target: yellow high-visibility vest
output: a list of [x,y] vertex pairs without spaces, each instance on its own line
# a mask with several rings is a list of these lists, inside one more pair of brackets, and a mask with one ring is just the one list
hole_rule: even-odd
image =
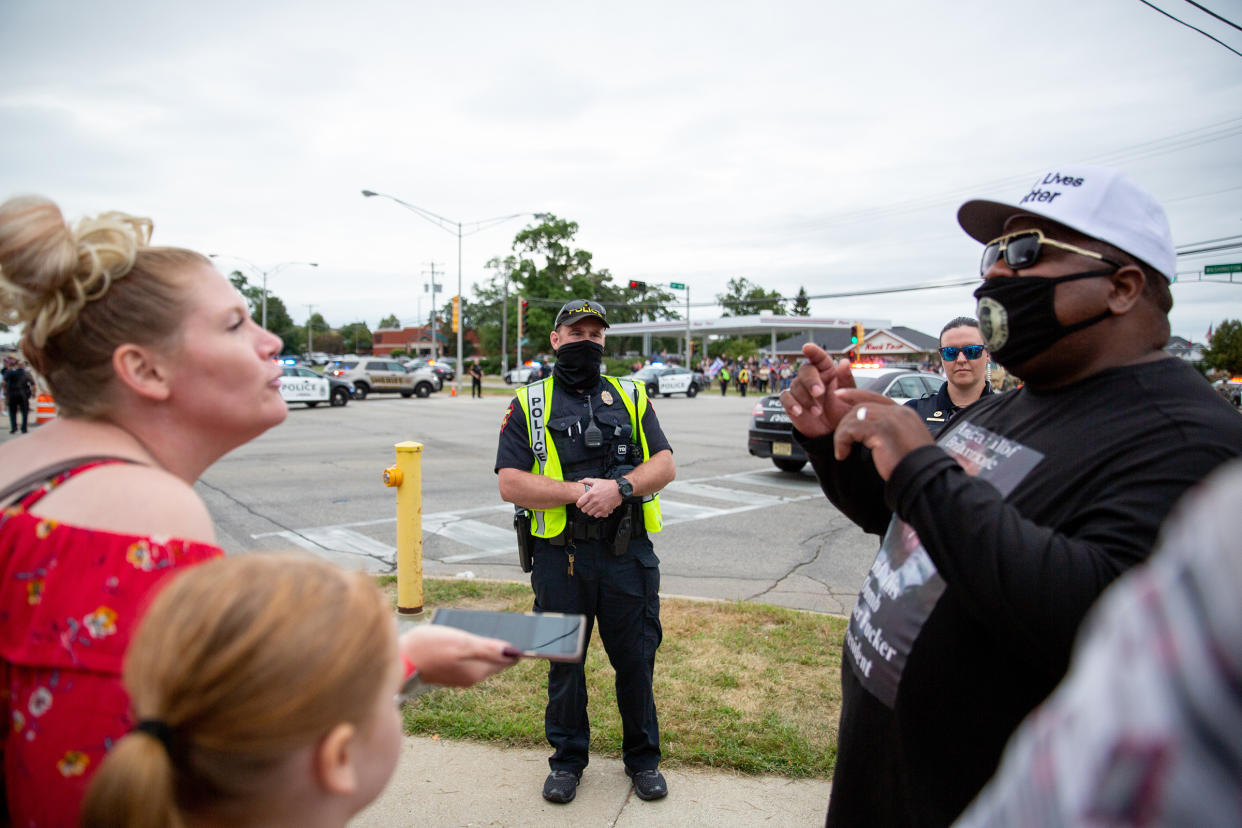
[[[529,442],[535,459],[530,471],[560,481],[565,480],[555,443],[548,435],[546,425],[553,393],[553,376],[517,389],[516,396],[526,418]],[[633,433],[640,435],[643,463],[650,458],[647,435],[640,426],[649,404],[644,386],[634,381],[605,376],[606,380],[614,386],[630,417]],[[567,508],[562,505],[544,510],[531,509],[531,534],[537,537],[546,538],[558,537],[565,530],[567,519]],[[644,526],[649,533],[662,531],[662,517],[659,502],[659,494],[643,496],[642,506]]]

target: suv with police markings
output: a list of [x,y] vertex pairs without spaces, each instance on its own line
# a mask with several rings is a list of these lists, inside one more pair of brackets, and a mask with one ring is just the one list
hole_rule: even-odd
[[426,397],[441,387],[438,379],[431,371],[425,368],[409,371],[398,360],[379,357],[360,357],[341,360],[331,366],[331,375],[353,383],[355,399],[365,399],[369,393],[396,392],[407,398],[413,396]]

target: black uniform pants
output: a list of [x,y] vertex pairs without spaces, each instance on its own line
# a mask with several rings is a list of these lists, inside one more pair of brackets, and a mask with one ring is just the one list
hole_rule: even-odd
[[477,377],[472,377],[472,384],[471,388],[472,398],[476,397],[480,398],[482,397],[481,388],[481,379]]
[[[616,674],[615,688],[623,729],[622,751],[625,767],[632,772],[657,768],[660,758],[658,721],[652,688],[655,654],[663,636],[659,618],[659,565],[648,536],[632,539],[625,555],[613,556],[610,541],[580,540],[572,550],[536,539],[531,580],[535,596],[534,610],[585,614],[588,643],[593,625],[598,622],[600,637]],[[551,769],[580,773],[588,763],[590,728],[587,713],[587,691],[584,664],[552,662],[549,669],[548,702],[545,714],[545,735],[555,752],[548,761]],[[568,575],[568,551],[574,553],[574,575]]]
[[20,428],[23,433],[27,432],[27,428],[29,409],[29,399],[23,397],[15,398],[9,397],[7,401],[11,427],[11,433],[18,431],[18,413],[20,412],[21,423]]

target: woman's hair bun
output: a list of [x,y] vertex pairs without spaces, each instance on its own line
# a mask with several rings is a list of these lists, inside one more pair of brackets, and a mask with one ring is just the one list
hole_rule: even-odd
[[105,294],[113,281],[126,275],[132,269],[138,250],[149,245],[152,221],[113,211],[81,220],[76,229],[69,229],[57,204],[41,196],[21,196],[0,204],[0,320],[10,324],[25,323],[28,340],[41,349],[50,337],[72,325],[83,306]]

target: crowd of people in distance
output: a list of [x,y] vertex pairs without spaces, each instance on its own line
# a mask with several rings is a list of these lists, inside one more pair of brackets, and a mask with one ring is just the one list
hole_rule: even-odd
[[752,357],[746,358],[719,357],[714,360],[701,359],[696,368],[709,383],[718,382],[722,395],[726,395],[731,384],[739,395],[745,397],[751,388],[761,394],[775,394],[788,388],[796,374],[800,361],[768,357]]
[[[852,365],[809,343],[798,361],[747,359],[698,363],[722,391],[777,393],[827,500],[878,543],[844,634],[836,756],[826,826],[1235,825],[1242,822],[1242,571],[1230,510],[1242,495],[1242,418],[1194,369],[1165,352],[1177,258],[1163,206],[1117,169],[1054,167],[1011,201],[972,199],[958,208],[958,225],[982,246],[974,316],[951,319],[938,340],[944,388],[905,405],[856,386]],[[151,221],[113,211],[68,225],[55,202],[30,195],[0,203],[0,322],[21,326],[21,352],[31,370],[8,358],[2,380],[15,432],[33,372],[56,398],[58,419],[0,446],[0,825],[160,826],[194,824],[345,824],[380,793],[395,768],[402,732],[396,704],[412,680],[465,688],[514,664],[520,655],[508,642],[435,626],[400,634],[374,582],[310,557],[225,556],[195,482],[216,460],[285,420],[276,337],[255,323],[243,298],[201,253],[151,245]],[[659,643],[659,562],[648,536],[663,529],[658,493],[675,477],[671,448],[641,388],[601,373],[607,310],[588,297],[563,306],[550,339],[559,356],[551,380],[518,391],[502,426],[496,468],[501,497],[525,509],[533,542],[535,606],[594,616],[617,674],[626,770],[642,800],[666,798],[652,678]],[[552,668],[544,732],[555,751],[542,796],[560,808],[572,801],[590,746],[582,665]],[[993,389],[986,367],[995,362],[1018,387]]]

